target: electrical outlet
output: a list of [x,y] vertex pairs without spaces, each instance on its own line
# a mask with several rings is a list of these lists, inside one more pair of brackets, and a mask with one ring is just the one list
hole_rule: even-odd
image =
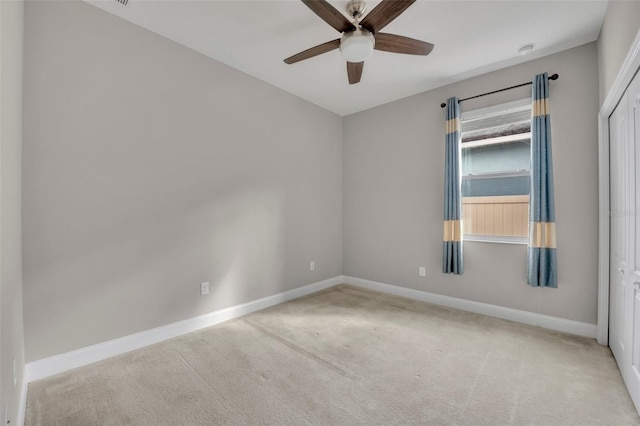
[[17,385],[18,379],[18,374],[16,358],[14,356],[13,361],[13,377],[14,387],[18,386]]
[[426,275],[426,268],[422,266],[420,267],[419,268],[419,276],[421,277],[425,277]]
[[200,293],[201,295],[205,295],[209,293],[209,282],[202,282],[200,286]]
[[315,269],[315,261],[311,261],[309,265],[310,271],[314,271]]

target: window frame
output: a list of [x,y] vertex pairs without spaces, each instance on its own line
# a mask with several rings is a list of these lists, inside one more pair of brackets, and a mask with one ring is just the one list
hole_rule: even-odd
[[[466,121],[478,120],[483,118],[520,110],[531,110],[531,101],[529,97],[517,100],[464,112],[463,111],[460,118],[461,126]],[[463,240],[467,242],[494,243],[501,244],[528,245],[528,236],[511,236],[467,234],[464,229],[464,216],[463,219]],[[520,140],[527,138],[531,139],[531,132],[518,134],[503,136],[472,141],[464,143],[460,142],[460,155],[463,148],[471,148],[481,146],[486,146]],[[490,174],[503,176],[514,175],[523,175],[522,170],[500,172]],[[489,174],[467,175],[462,175],[462,168],[460,176],[475,179],[489,178]],[[529,170],[527,174],[531,174]]]

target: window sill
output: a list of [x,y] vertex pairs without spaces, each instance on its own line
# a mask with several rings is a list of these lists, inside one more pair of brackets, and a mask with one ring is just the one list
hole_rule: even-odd
[[465,234],[462,241],[469,242],[479,242],[490,243],[509,244],[524,245],[528,245],[528,237],[501,236],[491,235],[477,235]]

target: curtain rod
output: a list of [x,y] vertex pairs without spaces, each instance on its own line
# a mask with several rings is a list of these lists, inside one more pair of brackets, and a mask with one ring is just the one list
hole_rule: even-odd
[[[505,88],[489,92],[474,96],[459,100],[459,102],[463,102],[468,100],[477,98],[509,90],[525,86],[530,85],[533,83],[531,82],[526,82],[528,83],[524,83]],[[556,80],[560,77],[557,73],[550,76],[548,80]],[[445,108],[446,107],[446,103],[441,103],[441,108]]]

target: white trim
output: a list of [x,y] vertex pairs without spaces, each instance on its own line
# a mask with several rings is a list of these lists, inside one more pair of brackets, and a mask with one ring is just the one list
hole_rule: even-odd
[[532,108],[531,98],[530,97],[517,100],[481,108],[461,112],[461,122],[468,122],[493,116],[503,115],[508,112],[520,111],[524,111]]
[[640,30],[639,30],[619,71],[606,97],[601,106],[598,116],[599,138],[599,237],[598,308],[597,341],[602,345],[608,345],[609,291],[609,220],[609,216],[605,213],[609,211],[609,129],[608,120],[613,111],[636,73],[640,68]]
[[[484,179],[498,178],[509,177],[515,177],[530,176],[531,171],[522,169],[520,170],[511,170],[499,172],[492,172],[486,173],[472,174],[462,175],[462,178],[466,178],[467,180]],[[529,196],[529,194],[518,194],[523,195]],[[468,196],[463,198],[469,198]],[[504,196],[502,195],[496,195],[499,196]]]
[[517,134],[488,138],[465,142],[466,141],[461,141],[461,149],[465,149],[483,146],[486,146],[500,144],[517,141],[530,140],[531,138],[531,132],[526,132]]
[[604,115],[602,109],[598,116],[599,138],[599,231],[598,264],[598,298],[597,321],[597,340],[600,345],[608,346],[609,310],[609,270],[610,216],[604,213],[609,211],[610,192],[609,173],[609,131],[608,120],[609,114]]
[[27,363],[23,377],[17,425],[23,426],[25,418],[28,383],[118,355],[195,331],[272,306],[344,283],[372,290],[485,315],[588,337],[596,338],[596,325],[529,312],[411,289],[348,276],[337,276],[332,278],[250,302],[234,306],[182,321],[87,347],[51,357]]
[[596,338],[596,325],[525,311],[489,304],[432,293],[363,279],[345,276],[344,282],[351,285],[377,291],[421,301],[445,306],[475,313],[554,330],[592,338]]
[[100,343],[58,355],[28,363],[25,368],[26,381],[30,382],[48,377],[75,368],[83,366],[134,350],[195,331],[297,298],[343,283],[343,276],[338,276],[250,302],[226,308],[213,312],[145,331]]
[[464,242],[473,242],[494,243],[507,244],[528,245],[528,237],[507,236],[489,235],[464,234],[463,239]]
[[16,422],[17,426],[24,426],[26,413],[26,409],[27,395],[28,385],[26,373],[26,366],[22,375],[20,395],[17,417]]

